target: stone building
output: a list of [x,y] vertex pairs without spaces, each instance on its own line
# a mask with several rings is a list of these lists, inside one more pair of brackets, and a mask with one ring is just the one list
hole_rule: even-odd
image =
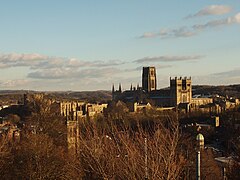
[[192,83],[191,78],[186,78],[188,77],[183,78],[181,77],[179,78],[175,77],[174,79],[170,78],[170,97],[171,95],[173,102],[171,103],[175,106],[178,106],[179,104],[184,103],[190,104],[192,100]]
[[195,97],[197,98],[192,98],[191,104],[192,108],[196,108],[202,105],[212,104],[213,102],[213,98],[199,97]]
[[60,114],[65,117],[66,117],[67,127],[67,135],[68,149],[70,153],[76,154],[79,148],[79,123],[81,120],[90,119],[96,115],[98,114],[102,114],[104,111],[106,107],[107,109],[108,104],[94,104],[88,103],[81,101],[64,101],[59,103],[60,109]]
[[151,104],[149,103],[145,104],[141,104],[136,102],[134,103],[128,103],[127,106],[130,112],[141,112],[148,109],[151,109]]
[[108,104],[92,104],[88,103],[87,105],[86,103],[86,109],[87,115],[88,117],[92,117],[97,114],[102,114],[105,108],[106,109],[108,106]]
[[65,101],[60,103],[60,112],[62,116],[66,117],[67,120],[71,120],[75,121],[80,119],[83,118],[86,113],[86,111],[85,102],[79,101]]
[[74,121],[68,120],[67,123],[67,136],[68,148],[69,152],[73,154],[77,153],[77,151],[79,148],[80,143],[79,142],[80,138],[79,140],[79,126],[78,121]]
[[142,78],[142,89],[147,92],[153,91],[157,89],[156,73],[156,71],[155,67],[143,67]]
[[120,100],[127,103],[130,102],[134,103],[136,102],[140,104],[145,104],[149,103],[152,105],[159,107],[175,107],[180,105],[181,104],[190,104],[192,99],[192,89],[191,78],[184,77],[184,78],[180,77],[170,78],[170,88],[162,89],[157,89],[157,84],[156,71],[155,67],[143,67],[142,74],[142,87],[137,86],[137,88],[130,87],[130,90],[123,91],[121,90],[121,86],[119,86],[119,90],[115,90],[113,85],[112,93],[112,97],[113,101],[117,101]]
[[116,102],[121,101],[127,104],[130,111],[134,111],[136,104],[141,105],[145,105],[149,103],[152,106],[162,109],[175,109],[173,108],[183,109],[187,111],[200,111],[204,113],[211,113],[218,114],[225,109],[230,109],[240,104],[238,99],[227,99],[219,98],[217,99],[212,96],[206,96],[202,95],[194,96],[192,94],[192,81],[191,77],[178,77],[170,78],[170,87],[163,89],[157,89],[157,80],[156,71],[155,67],[143,67],[142,74],[142,86],[132,87],[132,84],[129,90],[122,91],[121,83],[119,85],[119,89],[115,91],[114,84],[112,90],[112,100]]
[[87,103],[83,101],[65,101],[60,103],[60,112],[62,116],[66,117],[67,120],[77,121],[82,119],[83,118],[89,117],[90,118],[97,114],[99,114],[103,113],[104,109],[107,108],[108,104],[95,104]]

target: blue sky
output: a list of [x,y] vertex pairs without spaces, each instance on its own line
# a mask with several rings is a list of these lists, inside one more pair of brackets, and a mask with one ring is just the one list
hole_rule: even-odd
[[115,1],[111,0],[91,1],[73,0],[69,1],[59,0],[23,0],[19,1],[18,0],[0,1],[0,20],[1,24],[0,37],[0,89],[64,90],[110,90],[112,84],[122,83],[124,89],[129,89],[131,82],[134,85],[141,84],[141,67],[150,65],[157,67],[158,88],[169,86],[169,76],[191,76],[194,84],[210,84],[215,85],[240,83],[240,66],[239,62],[240,52],[240,0],[203,0],[199,1],[185,0],[180,2],[176,0],[161,1],[157,0],[127,0]]

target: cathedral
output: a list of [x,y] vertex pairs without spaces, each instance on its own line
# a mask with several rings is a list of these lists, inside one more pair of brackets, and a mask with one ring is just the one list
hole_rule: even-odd
[[172,107],[187,106],[191,103],[192,99],[192,87],[191,78],[183,77],[185,78],[179,77],[170,78],[170,87],[165,89],[157,89],[157,84],[156,67],[143,67],[142,72],[142,87],[138,86],[133,88],[131,84],[130,90],[122,91],[121,85],[120,83],[117,91],[113,84],[112,91],[112,101],[122,101],[126,103],[134,103],[145,104],[149,103],[154,106],[159,107]]

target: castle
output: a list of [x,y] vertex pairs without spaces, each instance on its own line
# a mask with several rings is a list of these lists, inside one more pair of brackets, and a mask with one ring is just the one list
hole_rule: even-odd
[[157,89],[157,85],[156,68],[154,67],[143,67],[142,74],[142,88],[138,84],[137,88],[131,86],[129,90],[123,91],[120,83],[119,88],[120,89],[116,90],[113,84],[112,91],[112,101],[122,101],[126,103],[133,103],[135,102],[139,104],[145,104],[149,103],[152,105],[159,107],[173,107],[184,106],[186,107],[191,104],[192,100],[192,83],[191,78],[184,77],[184,78],[180,77],[170,78],[170,87],[165,89]]

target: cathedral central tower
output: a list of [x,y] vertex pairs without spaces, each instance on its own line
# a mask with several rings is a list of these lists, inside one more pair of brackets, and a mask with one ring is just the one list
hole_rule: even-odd
[[142,86],[143,90],[146,90],[144,91],[149,92],[157,89],[156,75],[156,71],[155,67],[143,67],[142,78]]

